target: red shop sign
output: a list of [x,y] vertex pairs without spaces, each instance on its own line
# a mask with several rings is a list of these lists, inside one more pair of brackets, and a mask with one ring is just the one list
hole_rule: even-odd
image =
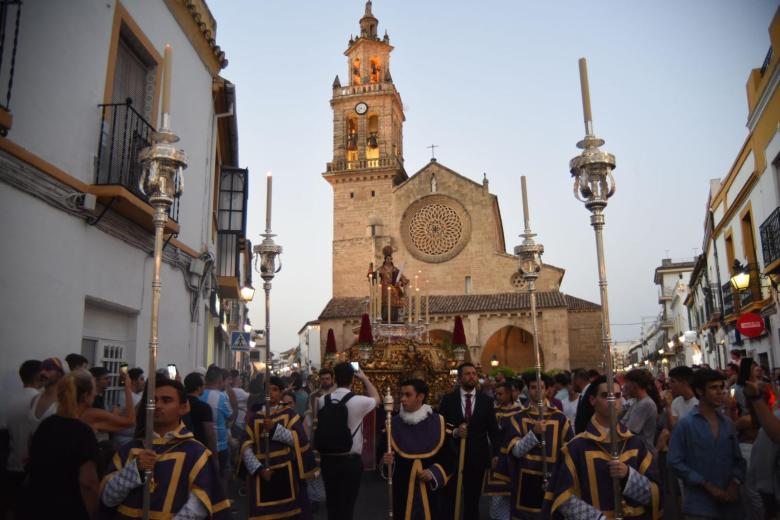
[[752,312],[743,315],[737,320],[736,325],[737,330],[744,336],[749,337],[756,337],[761,335],[765,329],[765,323],[763,317],[756,313]]

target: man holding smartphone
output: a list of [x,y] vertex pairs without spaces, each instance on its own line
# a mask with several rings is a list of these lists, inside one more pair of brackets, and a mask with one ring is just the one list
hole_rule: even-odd
[[[318,424],[316,432],[317,446],[321,456],[321,469],[325,485],[328,515],[329,520],[351,520],[358,494],[363,470],[362,457],[363,438],[362,433],[362,424],[365,416],[383,403],[378,391],[362,371],[356,371],[349,362],[343,362],[336,365],[333,370],[337,387],[333,392],[318,399]],[[355,377],[363,383],[367,396],[353,395],[351,389]],[[349,442],[343,442],[337,434],[346,429]],[[343,419],[346,414],[346,425]]]

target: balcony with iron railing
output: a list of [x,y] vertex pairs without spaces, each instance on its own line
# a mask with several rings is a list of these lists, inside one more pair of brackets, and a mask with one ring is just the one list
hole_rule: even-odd
[[12,125],[13,118],[10,109],[10,104],[15,72],[17,48],[18,45],[22,2],[18,0],[0,0],[0,76],[4,80],[0,88],[0,135],[6,136]]
[[[151,217],[152,209],[147,196],[142,192],[140,185],[142,166],[139,160],[139,153],[151,144],[151,137],[155,129],[146,119],[133,108],[132,101],[128,98],[125,103],[102,104],[98,106],[101,112],[99,141],[97,154],[95,186],[92,191],[103,204],[105,209],[111,208],[135,221],[145,227],[152,227]],[[178,232],[179,200],[175,199],[168,212],[169,219],[168,232]]]
[[759,232],[761,243],[763,259],[763,263],[767,272],[774,272],[780,270],[780,207],[777,207],[759,227]]

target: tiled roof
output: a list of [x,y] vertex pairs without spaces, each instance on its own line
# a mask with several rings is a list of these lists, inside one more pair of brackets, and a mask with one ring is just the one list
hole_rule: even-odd
[[[473,295],[430,295],[430,314],[464,314],[478,312],[525,310],[530,308],[530,301],[527,292]],[[332,298],[319,316],[319,320],[350,318],[358,318],[366,309],[366,297],[344,297],[342,298]],[[537,308],[541,309],[550,308],[566,308],[577,311],[588,310],[600,310],[600,305],[555,291],[537,292]]]

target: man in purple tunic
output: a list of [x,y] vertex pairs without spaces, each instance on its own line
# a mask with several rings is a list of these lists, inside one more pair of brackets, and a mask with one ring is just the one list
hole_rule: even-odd
[[[645,443],[618,423],[618,460],[612,460],[610,449],[610,418],[606,378],[602,376],[591,384],[583,397],[585,406],[583,412],[590,416],[586,430],[574,437],[563,449],[545,498],[545,518],[576,520],[592,520],[615,517],[614,505],[613,478],[618,477],[624,519],[659,520],[662,514],[662,496],[660,492],[659,477],[654,455],[646,448]],[[619,385],[615,384],[612,390],[615,395],[615,406],[618,414],[621,406]]]
[[[142,517],[144,473],[145,469],[152,469],[153,473],[151,484],[151,518],[221,519],[230,517],[230,504],[221,485],[214,455],[193,436],[183,425],[180,418],[190,410],[184,388],[179,382],[159,377],[156,381],[153,450],[144,449],[141,435],[124,445],[114,456],[108,467],[108,473],[101,484],[101,518],[125,519]],[[139,425],[144,425],[143,414],[139,414]]]
[[[280,403],[285,385],[279,377],[271,377],[270,382],[270,410],[266,416],[266,406],[248,418],[241,448],[242,465],[251,477],[249,481],[249,517],[275,519],[279,518],[309,520],[312,516],[305,481],[315,476],[316,466],[313,452],[305,432],[302,418],[297,414],[292,406]],[[266,458],[266,440],[262,434],[269,431],[269,450]]]
[[382,470],[384,475],[390,472],[393,478],[393,517],[405,520],[429,520],[440,517],[437,495],[452,475],[450,464],[452,456],[447,450],[445,422],[442,416],[433,412],[430,406],[424,403],[429,393],[428,384],[419,379],[409,379],[400,384],[400,396],[401,406],[398,414],[391,419],[391,446],[393,453],[385,453]]

